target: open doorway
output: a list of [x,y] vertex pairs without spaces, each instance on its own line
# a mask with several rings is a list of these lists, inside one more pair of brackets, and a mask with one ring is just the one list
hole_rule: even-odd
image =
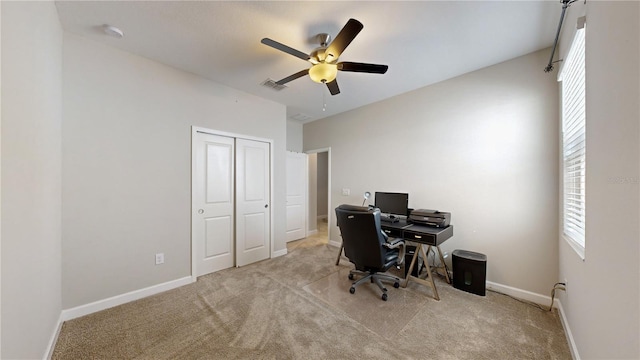
[[312,237],[323,243],[329,243],[329,226],[331,217],[330,204],[330,149],[320,149],[316,150],[307,151],[308,156],[309,171],[308,222],[308,238]]

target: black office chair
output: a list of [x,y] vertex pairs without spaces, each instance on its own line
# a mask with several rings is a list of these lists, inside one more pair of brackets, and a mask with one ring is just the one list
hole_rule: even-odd
[[380,215],[380,210],[350,205],[341,205],[335,209],[337,217],[337,224],[340,229],[343,242],[344,252],[349,261],[355,265],[355,269],[350,272],[349,279],[354,280],[356,274],[364,276],[351,284],[350,290],[351,294],[355,293],[355,287],[368,280],[377,285],[382,291],[382,300],[387,301],[387,290],[383,285],[381,280],[393,281],[393,287],[398,288],[401,280],[394,276],[380,273],[388,271],[391,267],[401,264],[404,258],[404,241],[400,239],[391,239],[381,230]]

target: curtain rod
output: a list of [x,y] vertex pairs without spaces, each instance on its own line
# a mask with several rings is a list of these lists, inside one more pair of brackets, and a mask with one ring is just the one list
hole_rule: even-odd
[[548,73],[552,71],[554,63],[562,60],[553,61],[554,54],[557,46],[562,26],[566,10],[570,5],[570,4],[578,0],[561,0],[562,4],[562,10],[560,19],[551,55],[549,61],[548,65],[544,68],[544,72]]

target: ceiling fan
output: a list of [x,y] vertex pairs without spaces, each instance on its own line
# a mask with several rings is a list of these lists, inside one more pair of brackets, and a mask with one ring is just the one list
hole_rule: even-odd
[[336,79],[337,71],[359,72],[379,74],[384,74],[388,69],[387,65],[351,62],[337,62],[339,57],[346,48],[354,39],[363,28],[363,24],[354,19],[349,19],[332,42],[329,34],[323,33],[315,36],[321,45],[309,54],[307,54],[268,38],[262,38],[261,43],[299,58],[303,60],[308,61],[312,64],[311,68],[299,71],[276,82],[277,84],[282,85],[304,76],[308,74],[313,81],[326,84],[331,94],[336,95],[340,93]]

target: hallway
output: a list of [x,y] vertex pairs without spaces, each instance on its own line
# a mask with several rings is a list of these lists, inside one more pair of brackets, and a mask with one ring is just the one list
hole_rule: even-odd
[[328,227],[327,218],[326,217],[317,222],[318,232],[311,234],[304,238],[287,243],[287,251],[289,252],[297,248],[307,247],[311,247],[328,243]]

